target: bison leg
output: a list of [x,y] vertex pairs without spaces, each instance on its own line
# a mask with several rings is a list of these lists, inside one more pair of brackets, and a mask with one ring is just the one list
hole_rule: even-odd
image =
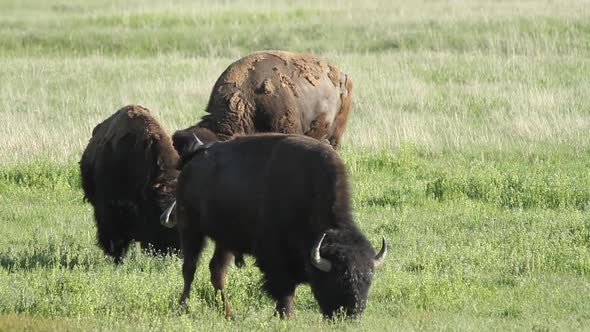
[[235,259],[234,259],[236,267],[241,269],[242,268],[245,266],[245,262],[243,254],[234,254]]
[[183,241],[182,247],[184,256],[183,261],[182,272],[184,281],[184,285],[183,292],[180,299],[180,304],[185,305],[186,303],[186,299],[189,298],[192,283],[194,279],[194,275],[196,268],[199,256],[204,244],[204,236],[198,236],[192,238],[188,241]]
[[276,314],[278,314],[280,318],[285,318],[285,317],[289,318],[294,316],[293,306],[294,298],[294,288],[291,294],[283,296],[277,300],[277,303],[275,309]]
[[[283,245],[276,236],[272,237],[270,232],[263,232],[260,237],[266,240],[261,242],[254,248],[254,254],[257,258],[257,264],[263,274],[263,288],[272,299],[276,300],[275,314],[278,314],[280,318],[291,317],[294,315],[293,310],[293,303],[296,286],[299,282],[294,277],[292,270],[292,263],[280,258],[288,256],[288,252],[283,250]],[[273,219],[269,216],[263,216],[266,218]]]
[[179,220],[178,227],[183,255],[183,262],[182,271],[184,282],[183,292],[179,301],[181,305],[186,306],[186,299],[189,298],[191,286],[199,257],[205,242],[205,236],[198,228],[193,226],[199,220],[195,220],[191,216],[187,216],[186,210],[179,206],[178,209],[178,214]]
[[270,268],[259,265],[264,274],[264,282],[263,286],[270,296],[276,301],[275,314],[278,314],[280,318],[291,317],[294,315],[293,308],[293,303],[295,291],[297,283],[291,279],[287,269],[279,263],[275,262],[274,266]]
[[211,277],[211,282],[215,290],[216,297],[218,292],[222,293],[221,294],[221,298],[225,309],[225,314],[226,318],[233,318],[231,307],[224,290],[225,286],[225,279],[227,271],[227,268],[230,263],[233,256],[230,251],[225,250],[217,246],[214,253],[209,265]]
[[131,241],[131,237],[125,234],[125,229],[114,230],[112,225],[118,225],[122,228],[126,221],[116,217],[121,214],[110,208],[104,208],[106,209],[95,210],[95,216],[97,224],[97,238],[99,246],[102,248],[104,253],[114,258],[115,264],[120,264],[128,246]]
[[122,263],[122,258],[125,254],[131,240],[130,238],[118,238],[120,239],[115,239],[110,241],[111,250],[111,254],[114,258],[114,263],[118,265]]

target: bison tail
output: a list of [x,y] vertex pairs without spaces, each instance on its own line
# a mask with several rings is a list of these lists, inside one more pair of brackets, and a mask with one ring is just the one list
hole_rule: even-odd
[[341,72],[340,79],[341,101],[341,106],[340,110],[336,116],[334,122],[334,130],[332,135],[329,140],[331,145],[335,148],[338,146],[341,137],[345,129],[349,113],[350,107],[352,100],[352,92],[353,84],[351,79],[345,74]]

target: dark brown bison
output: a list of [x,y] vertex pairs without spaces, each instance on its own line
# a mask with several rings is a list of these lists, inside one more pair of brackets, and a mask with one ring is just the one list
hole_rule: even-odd
[[347,121],[352,95],[352,80],[334,65],[326,62],[311,54],[299,54],[282,51],[261,51],[249,55],[231,64],[217,80],[212,90],[206,111],[208,114],[194,126],[206,128],[217,134],[220,140],[226,140],[235,135],[239,135],[266,132],[301,134],[321,140],[327,140],[334,148],[338,145]]
[[[384,239],[381,251],[376,255],[370,243],[355,225],[352,217],[346,171],[342,161],[331,147],[311,138],[299,135],[266,134],[233,138],[229,141],[211,144],[185,142],[185,153],[192,154],[191,159],[183,168],[177,182],[177,222],[184,259],[183,265],[184,289],[179,302],[184,304],[189,295],[198,259],[207,236],[215,240],[215,251],[210,263],[211,280],[216,292],[220,290],[226,309],[226,315],[232,315],[229,303],[223,291],[226,272],[232,253],[252,254],[263,274],[263,288],[276,302],[276,311],[281,317],[291,315],[295,289],[298,284],[309,283],[324,315],[330,317],[341,309],[349,316],[359,316],[364,309],[375,266],[382,263],[388,247]],[[174,220],[168,220],[168,226],[174,226]]]
[[176,229],[165,228],[159,223],[159,218],[164,209],[169,206],[174,199],[175,182],[179,172],[175,169],[179,158],[170,138],[146,108],[136,105],[129,105],[119,110],[93,129],[92,136],[82,156],[80,163],[82,186],[86,200],[93,204],[98,243],[105,253],[113,257],[119,263],[131,240],[140,241],[143,248],[153,247],[157,253],[180,247]]

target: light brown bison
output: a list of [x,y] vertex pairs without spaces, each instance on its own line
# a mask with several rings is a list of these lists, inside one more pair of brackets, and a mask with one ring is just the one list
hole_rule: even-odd
[[346,125],[352,96],[352,80],[334,65],[326,62],[311,54],[299,54],[282,51],[261,51],[249,55],[231,64],[218,79],[212,90],[205,115],[200,122],[193,126],[207,128],[217,134],[220,140],[228,140],[231,136],[264,132],[300,134],[327,141],[334,147],[338,145]]
[[152,247],[157,252],[180,248],[176,229],[169,229],[162,226],[159,221],[160,214],[174,201],[174,189],[178,172],[176,168],[179,157],[173,146],[169,136],[147,109],[137,105],[129,105],[119,110],[93,129],[92,137],[83,153],[80,163],[82,186],[86,200],[93,204],[98,243],[105,253],[115,258],[115,262],[119,263],[131,240],[140,241],[143,248]]

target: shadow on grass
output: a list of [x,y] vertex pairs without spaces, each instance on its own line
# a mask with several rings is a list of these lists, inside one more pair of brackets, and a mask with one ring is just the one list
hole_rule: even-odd
[[[54,268],[61,269],[78,269],[87,271],[105,262],[109,265],[115,265],[114,259],[101,253],[97,254],[96,249],[83,246],[68,247],[57,244],[50,244],[49,246],[40,250],[9,251],[0,251],[0,268],[7,270],[11,272],[19,270],[50,269]],[[170,251],[163,253],[159,251],[155,251],[149,247],[144,249],[137,243],[130,246],[127,253],[123,258],[123,265],[131,264],[136,265],[138,257],[143,256],[148,259],[155,259],[164,261],[177,259],[182,257],[181,253],[177,251]],[[168,268],[166,264],[151,264],[148,269],[157,271]],[[145,266],[140,266],[141,269],[145,269]]]
[[40,268],[43,269],[51,268],[72,269],[75,267],[85,269],[89,269],[91,266],[97,264],[90,257],[83,255],[70,255],[69,253],[49,252],[41,251],[43,252],[23,253],[17,254],[9,252],[0,252],[0,266],[10,272],[17,270],[31,270]]

